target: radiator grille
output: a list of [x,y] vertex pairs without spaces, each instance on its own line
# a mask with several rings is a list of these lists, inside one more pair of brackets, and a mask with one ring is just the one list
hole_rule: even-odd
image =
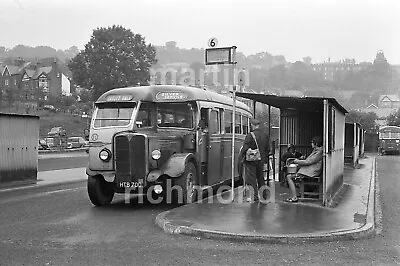
[[116,169],[116,174],[117,182],[128,181],[136,182],[140,179],[145,180],[146,170],[146,138],[142,135],[138,135],[128,134],[126,135],[120,135],[115,138],[115,147]]

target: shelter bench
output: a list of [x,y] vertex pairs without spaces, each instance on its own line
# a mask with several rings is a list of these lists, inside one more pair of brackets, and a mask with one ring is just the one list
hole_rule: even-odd
[[[314,177],[301,176],[301,177],[296,178],[296,182],[298,182],[299,186],[300,198],[315,198],[315,196],[319,196],[315,199],[322,199],[323,197],[323,187],[322,176]],[[310,188],[310,187],[315,189],[315,191],[313,190],[308,190],[305,188]]]

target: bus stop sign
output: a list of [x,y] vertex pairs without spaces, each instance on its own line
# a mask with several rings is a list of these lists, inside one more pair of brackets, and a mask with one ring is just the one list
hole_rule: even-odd
[[221,64],[234,64],[237,62],[234,62],[236,47],[232,45],[232,47],[209,48],[205,50],[205,59],[206,65]]

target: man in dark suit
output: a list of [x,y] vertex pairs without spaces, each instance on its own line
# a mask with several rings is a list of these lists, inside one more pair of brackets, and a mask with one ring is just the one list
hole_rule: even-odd
[[251,133],[248,133],[245,138],[244,142],[239,158],[246,155],[246,152],[249,148],[254,149],[259,149],[261,157],[261,160],[255,161],[244,161],[244,170],[245,168],[244,178],[245,182],[251,186],[254,192],[254,201],[259,201],[259,195],[258,193],[260,188],[265,185],[264,174],[263,175],[264,164],[268,163],[268,157],[270,150],[270,143],[269,136],[260,129],[260,122],[256,119],[252,119],[250,122],[256,141],[254,139]]

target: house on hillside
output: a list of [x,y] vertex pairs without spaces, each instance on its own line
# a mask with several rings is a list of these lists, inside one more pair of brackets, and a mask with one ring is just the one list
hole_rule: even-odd
[[32,109],[32,111],[37,110],[38,106],[38,101],[37,103],[38,95],[38,91],[35,87],[32,79],[34,72],[34,70],[27,68],[23,70],[22,74],[21,83],[19,87],[19,93],[21,100],[21,101],[29,114]]
[[400,106],[400,100],[398,95],[381,95],[379,98],[378,102],[378,106],[381,108],[399,108]]
[[5,68],[6,67],[0,64],[0,111],[1,111],[3,104],[3,100],[6,96],[6,93],[4,88],[3,87],[2,82],[3,82],[2,78],[2,74]]
[[364,109],[371,109],[372,110],[379,109],[379,107],[374,104],[370,104],[369,106]]
[[24,99],[20,95],[20,91],[19,89],[23,70],[26,65],[25,64],[17,65],[5,65],[1,73],[0,86],[0,90],[2,93],[0,104],[0,108],[7,107],[9,111],[14,112],[18,112],[19,108],[23,109],[20,102]]
[[50,95],[55,96],[65,95],[67,96],[71,95],[71,83],[69,79],[59,68],[56,61],[54,61],[51,66],[46,66],[42,67],[38,66],[35,71],[32,78],[36,88],[40,88],[44,96],[44,100],[47,100]]
[[38,61],[37,65],[27,61],[27,64],[23,59],[19,58],[15,60],[13,65],[8,64],[1,67],[0,70],[0,109],[8,108],[4,111],[20,113],[31,113],[37,110],[38,102],[40,100],[47,100],[50,96],[71,95],[71,90],[72,86],[70,80],[65,73],[61,71],[57,60],[53,59],[52,65],[42,66]]
[[391,114],[397,111],[400,106],[400,101],[398,95],[381,95],[379,98],[378,102],[378,106],[374,104],[370,104],[368,107],[360,109],[358,111],[367,113],[372,112],[376,114],[378,118],[375,122],[378,124],[376,125],[382,126],[386,125],[386,118]]

